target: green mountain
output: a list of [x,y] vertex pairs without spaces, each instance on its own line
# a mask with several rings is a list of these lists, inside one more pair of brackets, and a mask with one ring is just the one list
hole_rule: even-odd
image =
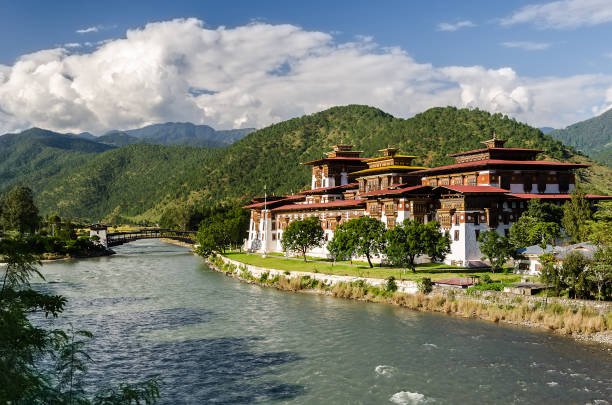
[[178,145],[208,147],[222,147],[227,146],[254,131],[254,128],[227,130],[216,130],[209,126],[205,125],[197,125],[190,123],[175,123],[170,122],[166,123],[150,125],[142,128],[123,131],[112,131],[104,135],[102,138],[121,133],[130,137],[123,139],[124,144],[138,143],[131,138],[139,139],[141,143],[146,143],[168,145]]
[[6,134],[0,137],[0,191],[18,183],[27,184],[37,184],[59,174],[63,174],[71,169],[84,163],[93,156],[113,148],[112,147],[75,136],[61,134],[54,132],[37,128],[33,128],[17,134]]
[[117,146],[117,147],[129,145],[137,143],[156,143],[154,142],[146,142],[139,138],[129,135],[124,132],[113,132],[97,137],[96,141],[108,145]]
[[599,116],[574,124],[564,129],[554,130],[549,133],[550,136],[586,154],[592,158],[612,168],[612,108]]
[[398,119],[378,109],[365,106],[352,105],[343,107],[335,107],[319,113],[289,120],[254,132],[225,148],[209,149],[194,147],[135,144],[102,152],[83,163],[32,185],[41,211],[46,214],[57,212],[62,216],[94,220],[122,217],[137,221],[147,220],[156,221],[167,208],[234,201],[243,202],[256,195],[261,195],[266,184],[269,194],[296,192],[310,183],[310,170],[298,163],[320,157],[336,143],[351,143],[366,156],[377,156],[377,150],[389,145],[398,146],[402,151],[419,156],[415,163],[430,167],[454,162],[447,154],[481,147],[480,142],[491,137],[494,130],[511,147],[541,148],[547,151],[545,158],[593,164],[590,168],[579,171],[580,180],[589,192],[612,194],[612,169],[596,164],[536,129],[499,114],[491,114],[484,111],[452,108],[434,108],[409,119]]

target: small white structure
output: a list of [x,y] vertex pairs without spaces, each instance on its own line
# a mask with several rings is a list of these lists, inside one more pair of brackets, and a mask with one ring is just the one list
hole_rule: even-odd
[[94,235],[98,237],[98,240],[94,242],[101,245],[102,245],[106,248],[108,248],[107,237],[107,231],[108,227],[107,226],[102,224],[96,223],[97,224],[92,224],[90,227],[90,238]]
[[589,242],[563,246],[556,246],[548,245],[543,250],[539,245],[535,245],[519,249],[516,251],[521,257],[515,261],[515,270],[517,273],[531,275],[539,275],[542,267],[541,263],[539,261],[540,256],[548,253],[553,254],[558,261],[563,262],[569,253],[576,252],[582,253],[585,258],[592,259],[597,247]]

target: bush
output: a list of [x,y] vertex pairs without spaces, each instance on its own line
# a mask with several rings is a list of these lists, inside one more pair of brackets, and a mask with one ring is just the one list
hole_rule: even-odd
[[433,289],[433,285],[430,278],[426,277],[425,277],[418,281],[417,284],[418,291],[419,291],[425,294],[427,294],[431,293]]
[[398,288],[395,279],[395,277],[391,276],[387,278],[384,284],[384,287],[385,291],[390,292],[396,292]]
[[483,283],[491,283],[493,282],[491,278],[488,274],[485,274],[481,279]]
[[468,294],[473,291],[503,291],[504,285],[503,283],[480,283],[468,288],[467,290]]

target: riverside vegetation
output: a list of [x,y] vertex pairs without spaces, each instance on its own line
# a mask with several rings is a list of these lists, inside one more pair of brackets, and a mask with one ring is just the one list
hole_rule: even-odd
[[382,287],[369,285],[365,280],[329,284],[305,275],[292,277],[288,270],[282,275],[271,276],[269,272],[262,273],[260,277],[255,277],[246,267],[225,262],[218,254],[207,259],[212,267],[233,277],[263,286],[273,287],[285,291],[318,293],[348,299],[391,304],[415,310],[438,312],[461,317],[481,319],[496,322],[519,324],[534,327],[542,327],[560,334],[588,336],[598,332],[608,332],[612,330],[612,312],[601,313],[588,306],[563,304],[556,302],[549,303],[542,301],[528,302],[522,297],[514,297],[511,303],[502,302],[495,295],[487,296],[475,290],[466,295],[453,291],[435,292],[430,294],[425,282],[421,284],[419,293],[413,294],[398,292],[394,277],[388,277]]
[[30,285],[30,280],[35,277],[45,280],[38,268],[40,261],[32,241],[40,241],[42,236],[36,233],[37,223],[37,209],[32,203],[30,193],[23,189],[18,189],[3,200],[1,215],[5,234],[0,239],[0,258],[4,263],[0,270],[0,404],[63,404],[70,405],[151,404],[155,403],[160,394],[158,384],[154,379],[131,385],[123,383],[116,387],[102,387],[94,393],[87,392],[83,382],[88,370],[88,363],[92,361],[87,351],[88,343],[93,336],[89,331],[72,328],[64,329],[46,329],[31,321],[32,315],[37,314],[41,316],[55,318],[61,315],[65,308],[67,301],[65,297],[39,291]]

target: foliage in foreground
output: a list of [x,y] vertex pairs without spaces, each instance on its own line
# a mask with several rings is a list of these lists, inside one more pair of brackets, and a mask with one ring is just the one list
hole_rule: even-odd
[[[0,403],[21,404],[47,403],[52,404],[153,404],[159,396],[159,390],[155,380],[150,380],[141,385],[131,386],[125,385],[115,389],[105,389],[100,391],[91,398],[87,398],[83,385],[83,378],[87,372],[87,365],[91,361],[86,350],[87,342],[92,336],[90,332],[79,330],[44,329],[30,322],[28,315],[41,312],[46,317],[57,317],[63,312],[66,302],[65,297],[41,293],[30,288],[29,280],[34,276],[42,277],[37,268],[38,262],[36,255],[32,253],[30,244],[26,240],[5,238],[0,241],[0,254],[6,264],[2,270],[0,293]],[[43,367],[43,362],[55,364],[55,368]]]

